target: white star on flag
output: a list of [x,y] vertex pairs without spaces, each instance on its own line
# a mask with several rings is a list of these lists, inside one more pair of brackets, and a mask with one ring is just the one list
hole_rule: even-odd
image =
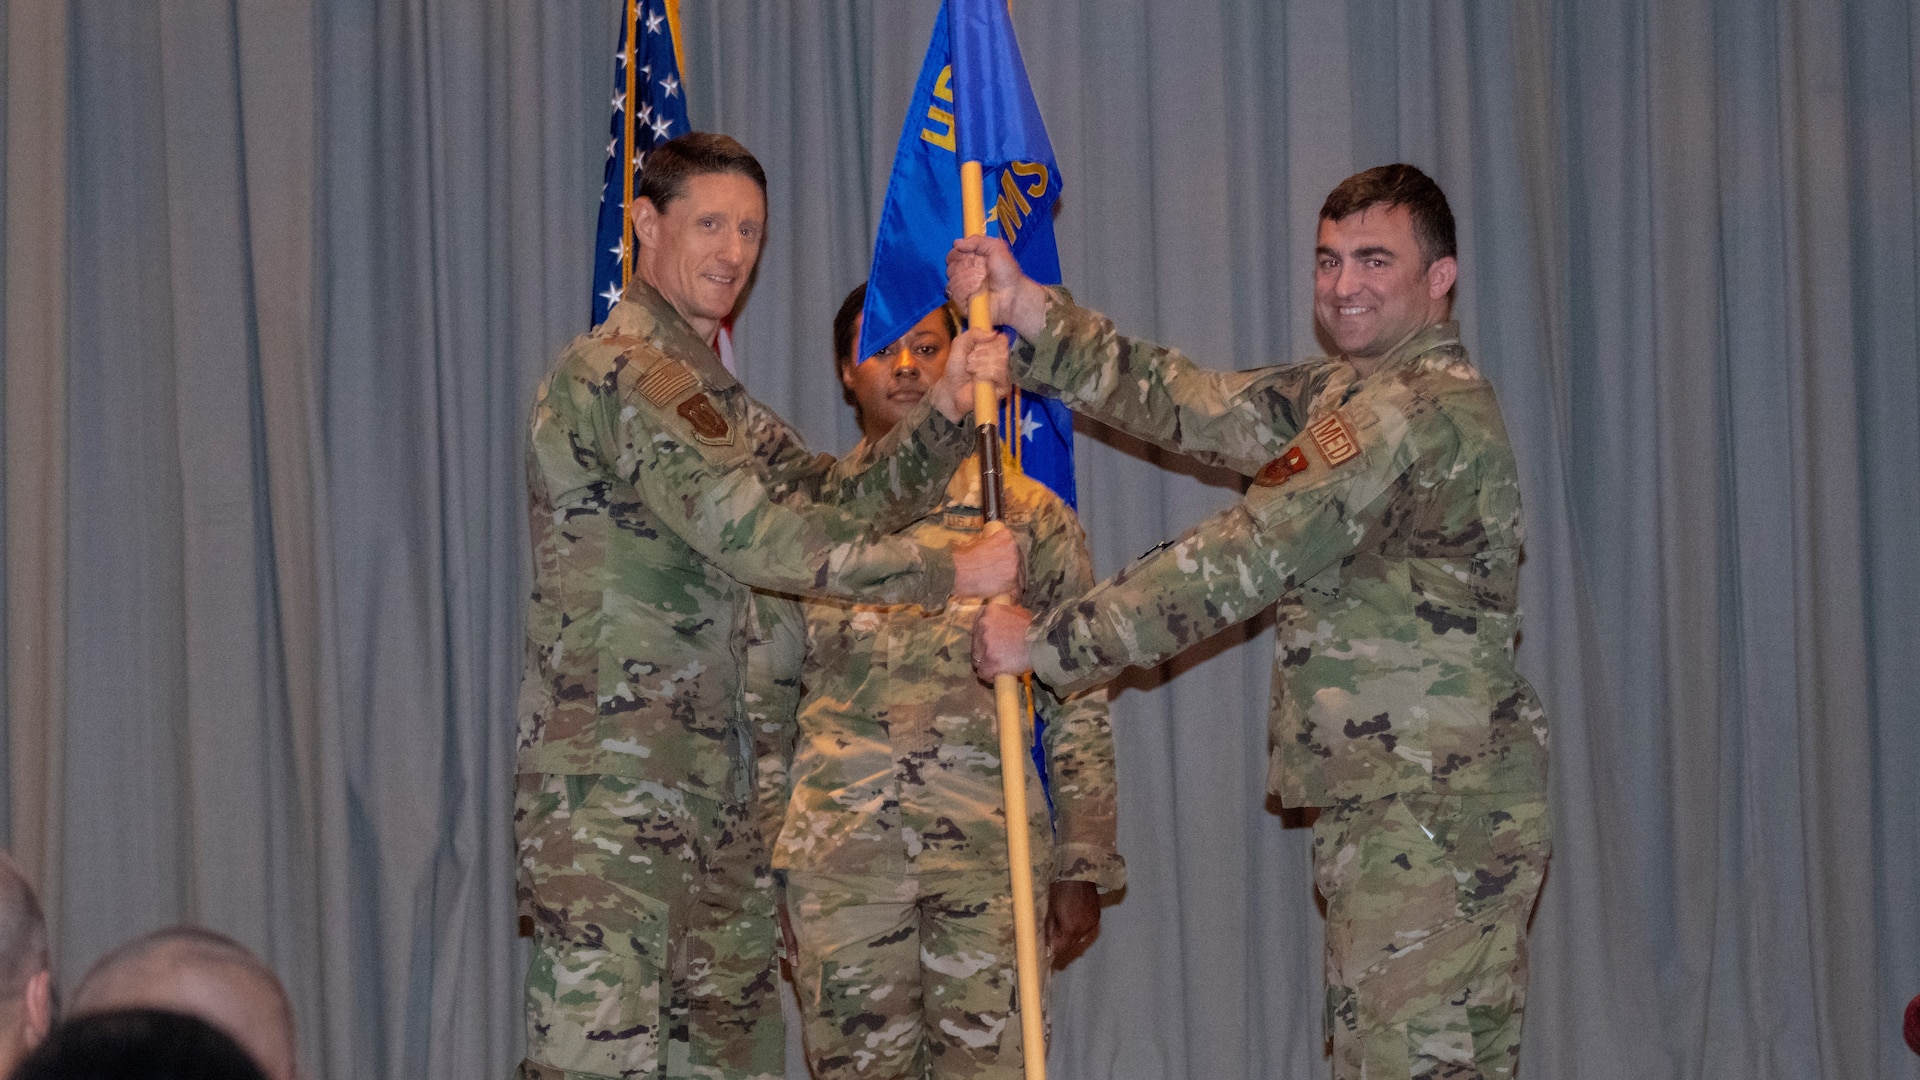
[[608,301],[609,307],[616,305],[620,302],[622,295],[622,289],[617,286],[610,285],[607,290],[600,294],[604,298]]
[[660,84],[663,89],[666,97],[673,97],[679,92],[679,80],[671,74]]
[[646,28],[647,32],[651,34],[657,34],[661,32],[662,27],[664,20],[662,15],[657,11],[650,14],[647,19]]
[[624,257],[625,253],[624,246],[624,235],[616,244],[608,250],[614,255],[615,259],[624,262]]
[[1035,433],[1044,426],[1031,412],[1020,417],[1017,427],[1022,440],[1031,441]]
[[667,117],[661,116],[652,124],[652,130],[657,138],[664,140],[668,138],[671,130],[671,120]]
[[607,156],[612,159],[616,154],[619,141],[616,137],[608,143]]
[[612,101],[612,107],[615,113],[619,113],[624,111],[625,103],[625,91],[617,92]]

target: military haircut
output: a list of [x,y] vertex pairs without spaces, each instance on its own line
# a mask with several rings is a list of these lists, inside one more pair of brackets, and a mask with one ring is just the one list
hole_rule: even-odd
[[43,910],[32,888],[11,856],[0,851],[0,1003],[13,1001],[23,993],[29,980],[39,972],[50,969],[50,951]]
[[683,195],[688,181],[695,176],[728,173],[747,177],[756,183],[764,197],[768,188],[764,169],[751,152],[729,135],[706,132],[692,132],[664,143],[649,152],[642,173],[637,196],[651,201],[656,211],[665,212],[671,202]]
[[178,925],[149,932],[118,946],[94,962],[75,988],[72,1008],[76,1014],[87,1011],[91,999],[110,992],[122,979],[143,977],[165,964],[193,964],[241,969],[264,987],[270,988],[275,1012],[292,1044],[295,1031],[293,1006],[282,982],[272,968],[252,950],[227,935],[200,926]]
[[1319,213],[1320,221],[1338,221],[1376,206],[1401,207],[1408,211],[1423,258],[1429,267],[1440,258],[1457,258],[1455,222],[1447,199],[1440,187],[1420,169],[1408,164],[1398,163],[1371,168],[1348,177],[1330,192]]
[[[836,373],[842,363],[849,363],[861,359],[853,355],[858,343],[855,339],[854,324],[862,314],[868,290],[868,283],[862,282],[847,294],[835,315],[832,326],[833,357]],[[959,313],[951,303],[944,303],[940,309],[944,314],[950,337],[958,338],[961,325]]]

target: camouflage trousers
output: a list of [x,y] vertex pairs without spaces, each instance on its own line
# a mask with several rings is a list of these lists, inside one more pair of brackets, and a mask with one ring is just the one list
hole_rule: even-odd
[[783,1075],[784,1029],[777,992],[771,873],[749,806],[716,802],[655,783],[611,776],[524,775],[519,778],[515,812],[522,910],[534,916],[534,952],[526,980],[527,1052],[518,1074],[524,1080],[654,1077],[742,1080]]
[[[793,964],[809,1060],[816,1080],[951,1080],[989,1078],[1019,1079],[1023,1074],[1012,906],[1006,870],[941,872],[916,875],[831,875],[789,872],[785,901],[799,950]],[[1046,891],[1036,896],[1038,925],[1046,926]]]
[[1405,795],[1326,808],[1314,828],[1315,881],[1327,904],[1326,958],[1327,1016],[1335,1080],[1511,1079],[1518,1059],[1527,970],[1526,929],[1540,889],[1551,840],[1545,796],[1511,795],[1468,797]]

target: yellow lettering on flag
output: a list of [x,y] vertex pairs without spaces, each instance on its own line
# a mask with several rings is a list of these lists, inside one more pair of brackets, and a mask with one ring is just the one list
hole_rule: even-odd
[[1024,225],[1026,217],[1031,211],[1031,205],[1022,194],[1009,169],[1001,172],[1000,195],[995,205],[995,211],[1004,239],[1010,244],[1015,243],[1019,231]]
[[[1000,175],[1000,194],[989,216],[999,223],[1003,238],[1010,244],[1015,242],[1033,208],[1027,196],[1038,197],[1044,195],[1049,185],[1049,174],[1046,166],[1040,163],[1012,162]],[[1017,175],[1029,180],[1024,185],[1013,179]]]
[[[936,105],[930,105],[927,114],[929,121],[945,126],[943,131],[937,131],[923,127],[921,138],[949,152],[956,152],[955,118],[951,112]],[[951,85],[951,65],[947,65],[940,73],[933,92],[936,98],[950,103],[954,100]]]
[[1035,178],[1026,188],[1025,193],[1029,196],[1036,198],[1044,196],[1049,186],[1049,173],[1045,164],[1029,162],[1016,161],[1009,164],[1010,171],[1020,176]]

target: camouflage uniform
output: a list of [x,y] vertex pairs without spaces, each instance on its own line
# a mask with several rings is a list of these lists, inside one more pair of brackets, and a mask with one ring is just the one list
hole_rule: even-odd
[[1525,929],[1547,857],[1546,720],[1533,691],[1512,666],[1521,521],[1516,471],[1492,388],[1469,362],[1453,322],[1429,326],[1409,337],[1365,379],[1340,357],[1244,372],[1206,372],[1175,352],[1116,336],[1111,323],[1053,291],[1043,333],[1015,356],[1018,381],[1059,393],[1074,408],[1143,438],[1256,478],[1242,501],[1037,620],[1029,636],[1036,675],[1063,693],[1109,679],[1124,667],[1154,663],[1277,604],[1269,786],[1286,804],[1324,807],[1315,832],[1316,880],[1328,902],[1328,1017],[1337,1077],[1511,1075],[1525,986]]
[[[796,728],[776,723],[766,731],[776,744],[760,772],[769,811],[780,823],[772,863],[787,874],[787,904],[799,949],[794,965],[815,1078],[1020,1077],[1022,1069],[1000,755],[993,693],[970,668],[970,634],[979,604],[955,602],[939,613],[916,607],[808,603],[796,746],[776,745]],[[1104,690],[1094,689],[1065,700],[1037,687],[1055,813],[1052,824],[1032,759],[1023,759],[1039,917],[1044,925],[1049,882],[1084,879],[1106,892],[1124,885],[1124,865],[1115,848],[1115,774]],[[1017,474],[1007,479],[1006,519],[1020,540],[1027,572],[1022,603],[1042,607],[1085,590],[1094,582],[1084,536],[1073,513],[1043,485]],[[981,528],[978,469],[970,463],[957,470],[942,509],[902,534],[925,546],[942,549],[972,538]],[[772,701],[796,688],[790,680],[761,692],[775,720],[786,711]],[[863,462],[865,446],[847,460]]]
[[535,919],[535,954],[527,979],[528,1048],[523,1077],[772,1076],[782,1072],[783,1033],[774,992],[772,907],[765,850],[752,823],[749,746],[740,675],[748,638],[749,585],[804,594],[856,595],[940,607],[953,585],[952,557],[878,532],[914,520],[936,504],[971,435],[922,406],[880,448],[870,469],[831,476],[783,422],[752,400],[665,299],[637,281],[604,323],[569,347],[537,391],[528,462],[535,571],[520,710],[517,817],[523,906]]

